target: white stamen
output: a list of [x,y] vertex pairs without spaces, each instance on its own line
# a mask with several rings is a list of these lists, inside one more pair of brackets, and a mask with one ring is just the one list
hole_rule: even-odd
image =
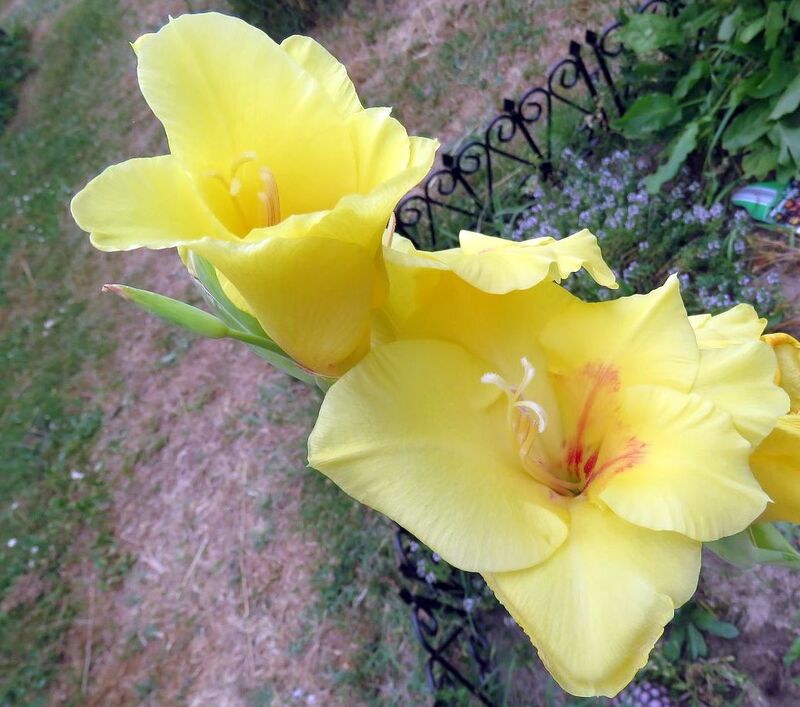
[[521,362],[524,372],[523,378],[517,390],[521,394],[528,386],[534,378],[536,371],[534,367],[526,357],[522,357]]
[[493,372],[487,372],[481,376],[481,382],[485,384],[491,384],[501,388],[505,390],[508,386],[504,379],[498,374]]
[[546,429],[547,423],[547,415],[545,409],[539,404],[529,400],[522,400],[514,403],[514,408],[521,408],[523,412],[530,418],[532,412],[536,417],[538,431],[541,433]]
[[229,192],[231,196],[236,197],[240,193],[241,189],[241,181],[238,177],[234,177],[230,183]]

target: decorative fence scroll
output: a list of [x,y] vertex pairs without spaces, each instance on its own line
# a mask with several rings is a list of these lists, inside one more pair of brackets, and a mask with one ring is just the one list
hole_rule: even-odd
[[[458,224],[458,228],[474,229],[483,221],[492,217],[495,209],[495,190],[500,171],[521,164],[528,174],[537,172],[543,180],[550,178],[553,172],[553,134],[555,121],[570,113],[577,116],[588,145],[597,130],[607,130],[611,119],[624,113],[628,91],[615,80],[611,64],[622,54],[622,45],[614,36],[623,23],[616,21],[600,33],[585,31],[585,44],[570,42],[568,56],[551,67],[543,84],[526,90],[518,100],[505,99],[500,113],[489,122],[481,135],[469,141],[455,152],[441,154],[441,166],[432,171],[418,189],[403,199],[395,210],[397,232],[411,239],[419,248],[433,249],[444,244],[443,222]],[[633,8],[638,13],[670,11],[678,5],[674,0],[648,0]]]
[[[435,248],[445,240],[440,224],[446,220],[468,230],[493,215],[498,174],[504,166],[522,165],[526,174],[536,173],[548,180],[554,173],[553,128],[557,108],[576,112],[588,146],[597,130],[607,130],[612,117],[623,115],[630,92],[615,79],[612,64],[622,53],[622,44],[614,37],[622,23],[617,20],[600,33],[585,31],[585,44],[570,42],[567,56],[550,69],[544,84],[526,90],[518,100],[505,99],[501,112],[488,123],[480,138],[471,139],[456,152],[441,155],[442,165],[429,174],[418,190],[405,197],[395,210],[397,230],[421,248]],[[409,605],[413,630],[426,655],[425,670],[429,686],[437,697],[436,705],[446,705],[445,696],[448,688],[463,687],[482,705],[494,706],[491,678],[493,671],[491,646],[477,602],[488,591],[481,577],[449,566],[398,525],[394,539],[400,573],[407,581],[399,596]],[[647,0],[634,8],[636,12],[672,12],[680,5],[677,0]],[[437,573],[427,572],[428,562],[437,565]]]

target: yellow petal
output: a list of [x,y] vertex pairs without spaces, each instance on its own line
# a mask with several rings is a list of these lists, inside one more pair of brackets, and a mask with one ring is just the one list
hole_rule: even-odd
[[700,365],[693,391],[711,401],[730,415],[737,429],[755,448],[773,428],[778,417],[788,411],[789,402],[786,393],[774,383],[777,367],[776,358],[768,345],[757,339],[723,348],[701,349]]
[[544,282],[530,289],[511,292],[504,295],[492,295],[477,289],[449,270],[443,269],[439,260],[429,260],[431,267],[419,267],[418,263],[425,260],[428,254],[418,253],[412,254],[385,250],[390,287],[388,299],[381,314],[385,336],[402,339],[433,338],[455,342],[493,365],[493,370],[509,380],[516,379],[520,373],[520,359],[524,356],[530,359],[534,366],[544,371],[543,352],[537,341],[540,333],[550,319],[559,316],[576,298],[554,283]]
[[391,108],[369,108],[349,117],[347,122],[354,148],[357,173],[356,191],[365,195],[410,168],[414,171],[406,177],[401,185],[394,189],[389,199],[391,210],[403,195],[422,179],[430,168],[438,145],[438,141],[422,138],[410,138],[402,125],[390,115]]
[[688,600],[695,590],[700,568],[700,545],[677,534],[651,531],[628,524],[611,513],[583,500],[577,500],[570,504],[570,531],[566,542],[549,559],[535,567],[515,572],[484,574],[491,588],[534,643],[545,666],[565,690],[578,696],[614,695],[624,688],[647,661],[649,653],[678,606]]
[[140,247],[165,248],[207,237],[233,239],[199,198],[191,179],[171,155],[157,157],[133,159],[109,167],[91,181],[72,199],[71,208],[73,218],[80,227],[91,234],[91,241],[96,248],[106,251],[128,250]]
[[622,518],[646,528],[679,532],[698,541],[710,541],[740,532],[761,514],[768,500],[753,476],[748,463],[751,447],[736,431],[729,416],[717,409],[713,403],[695,394],[683,394],[667,388],[651,386],[637,386],[623,392],[622,415],[626,426],[644,446],[644,457],[634,466],[609,477],[602,477],[588,488],[590,495],[600,499]]
[[636,295],[607,302],[587,304],[577,299],[557,317],[551,318],[540,339],[548,354],[548,367],[551,373],[570,376],[591,364],[613,365],[618,371],[623,385],[647,384],[667,386],[687,392],[695,381],[700,353],[680,295],[677,278],[671,276],[665,285],[645,295]]
[[604,261],[594,235],[585,229],[564,239],[540,238],[520,242],[464,231],[459,236],[461,247],[433,254],[460,277],[475,287],[494,294],[501,294],[520,289],[527,289],[544,280],[560,281],[583,267],[601,285],[612,288],[618,287],[613,274]]
[[303,238],[272,237],[255,243],[205,240],[192,245],[192,249],[207,259],[235,286],[266,332],[297,362],[315,372],[328,376],[337,375],[365,353],[368,344],[370,312],[373,306],[373,290],[380,275],[376,269],[375,250],[321,236],[310,236]]
[[755,340],[761,335],[767,323],[767,319],[759,318],[754,308],[746,304],[740,304],[720,314],[712,316],[708,314],[694,315],[689,318],[695,332],[699,348],[722,348],[737,344]]
[[232,162],[245,153],[256,153],[256,163],[269,167],[279,187],[282,214],[298,214],[332,208],[343,195],[355,191],[357,176],[349,131],[335,102],[317,79],[263,32],[238,19],[215,13],[184,15],[173,20],[156,33],[146,36],[136,43],[139,83],[144,97],[165,128],[171,151],[197,178],[212,171],[228,175]]
[[363,109],[353,84],[348,75],[345,67],[337,60],[321,45],[309,37],[301,35],[293,35],[281,41],[281,47],[290,55],[309,73],[314,77],[329,96],[344,118]]
[[757,479],[773,502],[768,505],[760,521],[786,521],[800,524],[800,415],[787,415],[779,420],[776,427],[752,455],[751,466]]
[[778,360],[779,373],[777,381],[790,397],[790,407],[793,412],[800,412],[800,342],[789,335],[784,333],[764,335],[763,340],[772,347]]
[[356,499],[396,520],[449,562],[464,569],[490,571],[520,568],[540,562],[554,551],[568,533],[560,509],[551,504],[548,491],[523,471],[508,427],[505,398],[496,387],[480,382],[488,366],[456,345],[431,341],[400,341],[375,349],[328,391],[309,441],[309,462]]

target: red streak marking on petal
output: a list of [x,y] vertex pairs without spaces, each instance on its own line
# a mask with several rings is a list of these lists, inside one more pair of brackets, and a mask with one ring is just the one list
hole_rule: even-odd
[[578,422],[576,432],[576,445],[581,448],[583,444],[583,438],[594,404],[601,389],[607,386],[613,391],[619,390],[619,376],[615,369],[608,365],[589,364],[584,368],[585,375],[593,379],[593,383],[584,402]]
[[613,474],[620,473],[640,463],[644,459],[647,445],[639,440],[633,437],[627,440],[624,451],[620,454],[604,462],[587,480],[587,485],[596,478],[606,472]]
[[588,479],[592,474],[597,462],[599,454],[599,449],[596,449],[585,463],[584,468],[585,477]]

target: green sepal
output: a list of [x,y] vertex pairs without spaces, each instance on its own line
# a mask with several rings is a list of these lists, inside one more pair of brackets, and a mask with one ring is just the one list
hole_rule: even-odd
[[233,338],[263,349],[274,350],[277,346],[269,339],[231,328],[224,322],[214,315],[187,303],[154,292],[119,284],[106,284],[102,291],[114,293],[135,304],[144,310],[172,324],[204,337],[216,339],[225,338]]
[[746,568],[751,568],[761,564],[770,564],[784,566],[800,570],[800,554],[775,526],[769,523],[762,523],[753,525],[738,534],[707,543],[706,547],[726,561],[739,567]]
[[328,389],[319,382],[320,378],[298,364],[269,338],[255,317],[237,307],[226,295],[219,281],[216,270],[206,259],[191,251],[188,256],[191,270],[206,300],[223,320],[254,335],[259,336],[272,342],[272,347],[253,347],[254,352],[269,363],[288,375],[309,385],[320,387],[323,391]]

